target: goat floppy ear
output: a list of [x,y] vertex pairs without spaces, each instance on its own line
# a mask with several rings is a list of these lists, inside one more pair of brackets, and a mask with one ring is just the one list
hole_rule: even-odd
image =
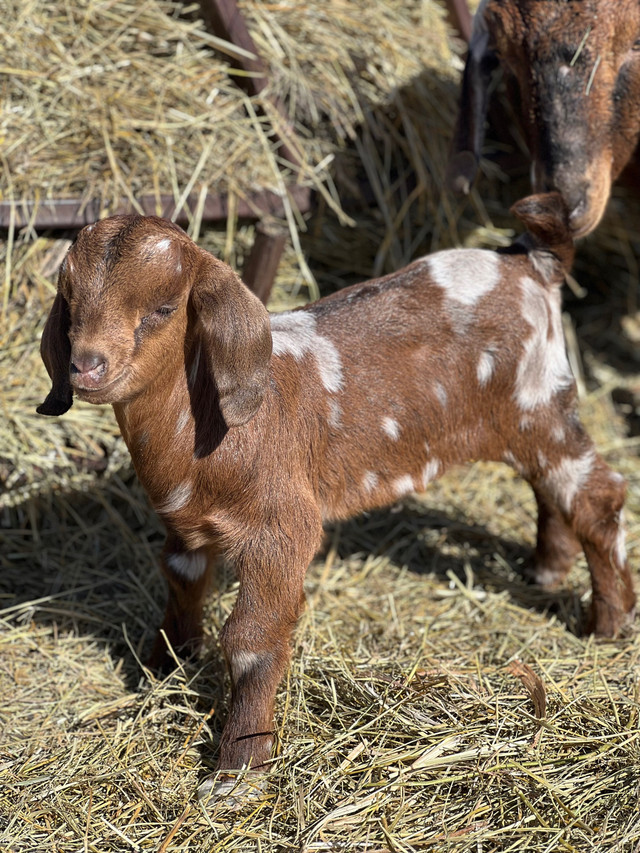
[[36,408],[38,413],[52,416],[64,414],[71,406],[73,401],[69,375],[71,348],[68,335],[70,324],[70,317],[68,303],[59,291],[51,309],[43,331],[40,349],[41,356],[52,382],[51,390],[42,404]]
[[489,46],[489,34],[481,6],[474,17],[473,30],[463,74],[460,101],[451,149],[446,178],[448,186],[457,194],[468,194],[477,172],[484,138],[484,128],[488,107],[488,92],[493,71],[498,65],[497,57]]
[[272,343],[269,315],[262,303],[246,286],[229,266],[203,250],[198,250],[198,264],[191,293],[192,306],[195,311],[208,367],[218,392],[220,408],[227,427],[239,426],[250,420],[259,409],[268,383]]

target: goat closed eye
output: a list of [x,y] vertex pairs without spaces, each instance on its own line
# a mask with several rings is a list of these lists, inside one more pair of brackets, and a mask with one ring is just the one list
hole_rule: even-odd
[[163,305],[143,316],[140,321],[140,325],[144,325],[154,321],[160,321],[168,317],[176,311],[176,306],[168,305]]

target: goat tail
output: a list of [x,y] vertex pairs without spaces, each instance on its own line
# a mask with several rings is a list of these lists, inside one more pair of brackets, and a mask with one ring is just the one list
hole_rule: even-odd
[[570,270],[573,260],[575,251],[573,233],[570,222],[569,211],[560,193],[550,192],[531,195],[515,203],[511,208],[511,212],[521,220],[536,243],[536,248],[552,252],[559,260],[566,273]]

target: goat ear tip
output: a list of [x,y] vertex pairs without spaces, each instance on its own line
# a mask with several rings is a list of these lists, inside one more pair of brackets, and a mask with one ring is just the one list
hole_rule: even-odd
[[59,416],[65,414],[71,407],[73,402],[72,398],[63,400],[50,394],[49,394],[42,404],[36,408],[36,413],[47,416]]
[[455,195],[468,195],[478,170],[478,164],[477,159],[471,151],[462,150],[453,155],[448,165],[446,175],[446,184]]

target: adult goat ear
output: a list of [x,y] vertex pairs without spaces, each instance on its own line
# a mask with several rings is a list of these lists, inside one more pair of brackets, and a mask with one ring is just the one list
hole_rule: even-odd
[[489,34],[484,15],[484,2],[474,16],[473,30],[463,74],[459,107],[447,170],[446,181],[451,190],[457,194],[468,194],[477,172],[484,138],[484,128],[488,107],[488,92],[493,72],[498,65],[498,59],[489,46]]
[[37,407],[37,412],[44,415],[56,416],[64,414],[71,406],[73,401],[69,373],[71,353],[71,347],[68,335],[70,324],[70,317],[68,303],[59,291],[51,309],[43,331],[40,349],[41,356],[52,382],[51,390],[42,404]]
[[259,409],[269,380],[272,343],[269,315],[261,301],[251,292],[230,267],[203,250],[197,249],[199,259],[191,292],[191,302],[202,347],[201,359],[204,358],[219,396],[219,405],[227,427],[239,426],[250,420]]

